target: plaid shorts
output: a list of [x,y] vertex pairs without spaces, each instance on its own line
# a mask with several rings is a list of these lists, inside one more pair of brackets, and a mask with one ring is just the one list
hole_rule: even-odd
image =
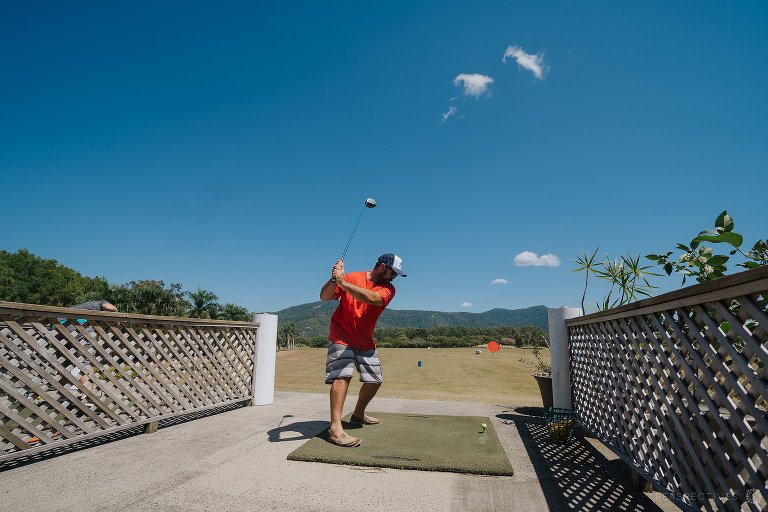
[[359,380],[364,383],[382,383],[381,365],[378,353],[376,349],[370,350],[360,350],[338,343],[332,343],[328,346],[326,369],[326,384],[330,384],[337,379],[351,379],[353,374],[353,370],[357,369],[359,376]]

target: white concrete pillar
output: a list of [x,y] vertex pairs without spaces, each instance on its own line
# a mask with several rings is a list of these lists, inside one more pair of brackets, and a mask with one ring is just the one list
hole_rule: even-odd
[[277,315],[256,312],[253,316],[253,322],[259,323],[257,338],[256,357],[252,383],[253,405],[268,405],[274,403],[275,373],[278,319]]
[[568,335],[565,320],[571,318],[581,316],[582,312],[580,308],[563,307],[557,308],[548,308],[548,320],[552,369],[553,403],[553,407],[572,409],[571,388],[571,381],[569,361]]

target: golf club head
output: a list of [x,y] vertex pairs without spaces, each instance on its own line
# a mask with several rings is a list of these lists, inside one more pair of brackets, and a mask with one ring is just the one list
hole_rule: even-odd
[[377,203],[375,199],[371,198],[367,198],[365,202],[365,206],[368,208],[373,208],[377,206]]

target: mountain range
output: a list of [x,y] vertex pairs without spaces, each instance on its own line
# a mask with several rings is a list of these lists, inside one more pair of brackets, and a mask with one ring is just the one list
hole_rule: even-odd
[[[386,309],[379,319],[377,327],[396,327],[430,328],[438,326],[461,326],[486,328],[496,326],[514,326],[535,325],[547,331],[547,308],[541,305],[515,310],[497,308],[481,313]],[[334,301],[318,301],[310,303],[294,306],[276,312],[280,326],[287,321],[291,321],[296,325],[296,335],[310,338],[327,335],[330,318],[338,303]]]

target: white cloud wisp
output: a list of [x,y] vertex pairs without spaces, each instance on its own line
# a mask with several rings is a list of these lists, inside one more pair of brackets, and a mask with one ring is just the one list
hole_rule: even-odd
[[530,266],[541,266],[560,267],[560,260],[556,255],[549,253],[539,256],[535,253],[530,251],[523,251],[514,258],[515,265],[519,267]]
[[548,69],[544,63],[544,57],[543,53],[539,54],[527,54],[521,47],[510,45],[506,50],[502,59],[505,64],[508,57],[513,57],[521,68],[531,71],[538,80],[543,80],[544,75]]
[[461,305],[462,308],[469,308],[473,306],[474,305],[470,302],[463,302]]
[[453,82],[456,87],[463,87],[463,93],[466,95],[478,98],[484,94],[489,94],[488,87],[495,81],[490,76],[479,74],[468,74],[462,73],[455,78]]
[[444,124],[448,119],[456,114],[458,109],[454,106],[450,105],[448,111],[442,114],[442,119],[440,124]]
[[503,278],[498,278],[496,279],[495,279],[488,284],[493,285],[506,285],[510,283],[505,279]]

